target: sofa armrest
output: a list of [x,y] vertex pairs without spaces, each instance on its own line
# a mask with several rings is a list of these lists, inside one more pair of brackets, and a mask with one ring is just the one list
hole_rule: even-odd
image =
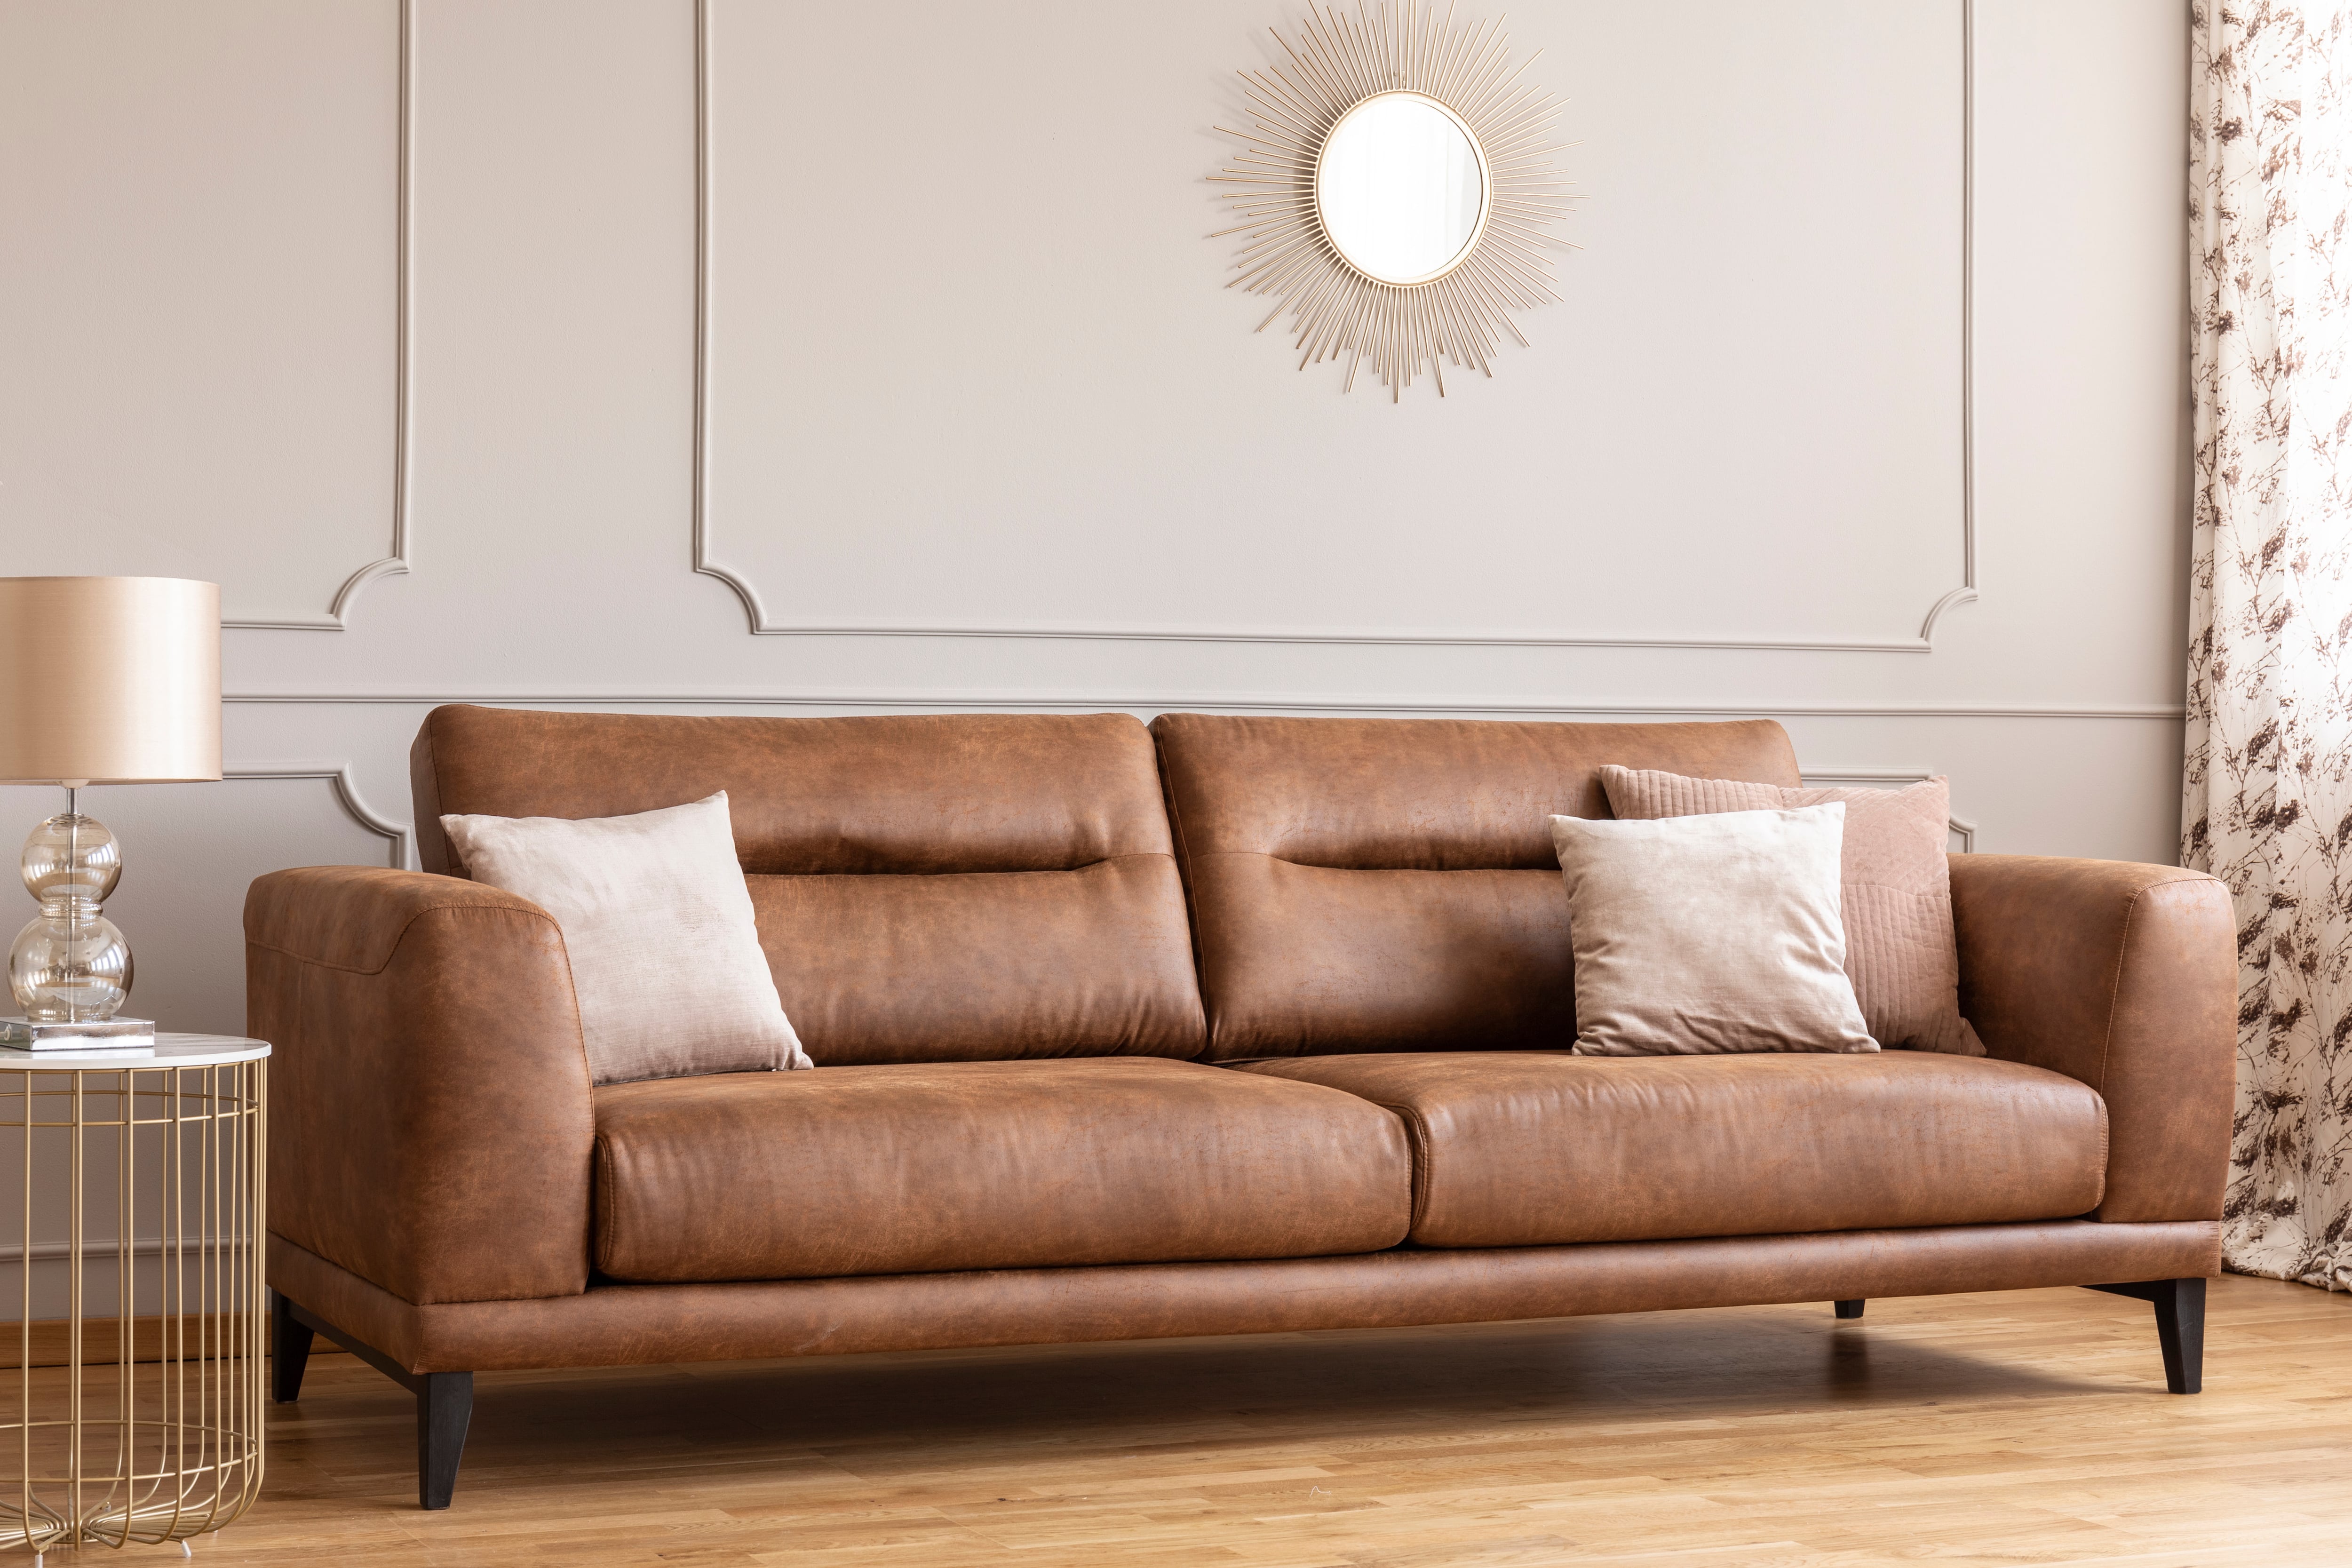
[[2233,1111],[2237,972],[2232,904],[2226,885],[2203,873],[2154,865],[2034,857],[1958,855],[1949,860],[1958,948],[1960,1007],[1993,1057],[2045,1068],[2082,1081],[2103,1096],[2110,1118],[2106,1184],[2096,1218],[2111,1221],[2206,1221],[2221,1217]]
[[270,873],[252,884],[246,905],[248,1031],[272,1043],[269,1229],[415,1304],[580,1294],[587,1281],[593,1118],[590,1080],[566,951],[552,917],[515,895],[454,878],[354,867],[320,867]]

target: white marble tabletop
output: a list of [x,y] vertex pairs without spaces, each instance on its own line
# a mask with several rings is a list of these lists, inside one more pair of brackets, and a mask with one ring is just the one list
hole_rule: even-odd
[[149,1070],[168,1068],[195,1068],[245,1062],[267,1058],[272,1050],[268,1042],[238,1037],[157,1031],[152,1050],[34,1050],[0,1047],[0,1071],[71,1071]]

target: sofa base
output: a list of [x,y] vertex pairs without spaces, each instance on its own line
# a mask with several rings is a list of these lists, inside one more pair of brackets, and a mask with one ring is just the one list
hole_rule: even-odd
[[538,1369],[1537,1319],[1667,1309],[1816,1301],[2210,1277],[2221,1271],[2218,1222],[2113,1224],[2054,1221],[1937,1228],[1462,1251],[1405,1249],[1329,1258],[1013,1270],[788,1281],[655,1285],[597,1284],[580,1295],[524,1300],[412,1304],[273,1233],[268,1259],[270,1286],[323,1321],[342,1326],[408,1373]]
[[2194,1394],[2201,1384],[2204,1277],[2220,1272],[2219,1226],[2213,1222],[2135,1225],[2065,1222],[1466,1252],[1415,1250],[1285,1262],[1186,1264],[703,1285],[600,1285],[574,1297],[509,1301],[413,1305],[273,1233],[268,1267],[273,1297],[272,1394],[281,1404],[297,1398],[314,1332],[323,1332],[416,1394],[419,1504],[429,1510],[449,1506],[469,1419],[475,1371],[634,1364],[864,1352],[1524,1320],[1662,1309],[1833,1300],[1838,1318],[1859,1318],[1866,1298],[2079,1285],[2153,1301],[2168,1388]]

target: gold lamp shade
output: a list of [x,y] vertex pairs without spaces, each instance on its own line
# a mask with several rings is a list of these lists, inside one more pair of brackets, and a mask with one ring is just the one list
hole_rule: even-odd
[[0,577],[0,781],[22,783],[199,781],[221,778],[219,589],[214,583],[160,577]]

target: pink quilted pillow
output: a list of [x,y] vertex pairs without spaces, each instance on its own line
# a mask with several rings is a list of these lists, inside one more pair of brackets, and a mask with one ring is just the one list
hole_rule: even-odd
[[1985,1047],[1957,1008],[1958,963],[1948,863],[1948,785],[1942,776],[1897,790],[1860,787],[1790,788],[1739,781],[1706,780],[1610,765],[1599,770],[1612,812],[1618,818],[1643,819],[1845,803],[1846,812],[1841,865],[1841,902],[1846,941],[1845,967],[1872,1034],[1884,1046],[1981,1057]]

